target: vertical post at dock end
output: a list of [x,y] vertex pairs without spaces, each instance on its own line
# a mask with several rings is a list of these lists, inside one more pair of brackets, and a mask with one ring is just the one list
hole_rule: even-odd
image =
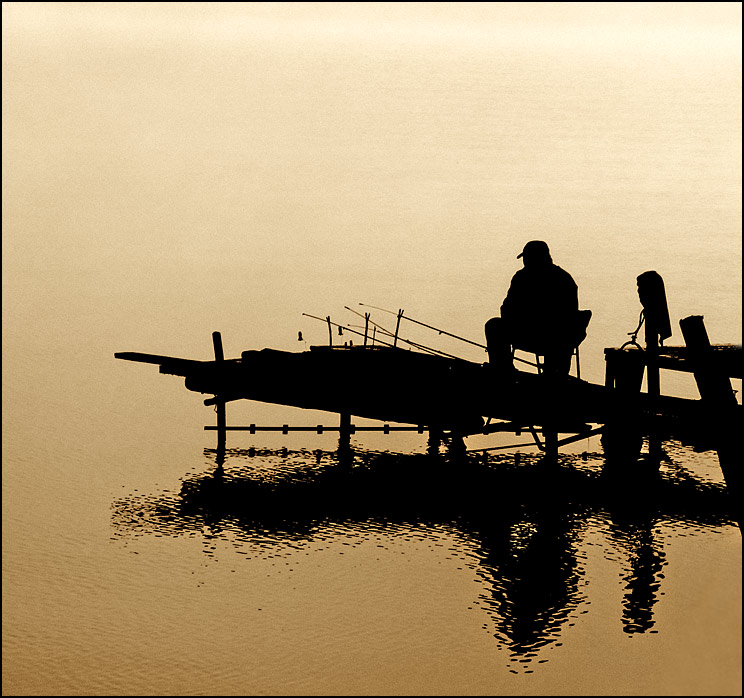
[[720,465],[727,487],[733,498],[738,498],[741,491],[740,447],[735,444],[739,426],[736,420],[736,408],[738,404],[729,377],[715,364],[716,360],[703,321],[703,316],[690,316],[680,320],[680,325],[688,352],[688,358],[692,366],[699,393],[708,418],[704,428],[715,432],[715,439]]
[[647,390],[651,415],[649,435],[649,453],[650,461],[658,466],[662,456],[662,441],[655,414],[658,409],[660,390],[659,348],[662,341],[672,335],[663,278],[656,271],[647,271],[637,277],[638,294],[643,308],[645,323]]
[[662,440],[658,427],[656,413],[661,392],[660,387],[659,346],[659,330],[653,323],[653,318],[647,318],[645,338],[646,342],[646,366],[647,388],[650,409],[652,414],[649,426],[648,445],[649,463],[656,467],[660,466],[662,455]]
[[[217,447],[217,465],[220,469],[225,460],[226,442],[226,405],[224,400],[216,401],[217,425],[217,434],[218,438]],[[224,351],[220,332],[214,331],[212,335],[215,359],[216,363],[224,361]]]

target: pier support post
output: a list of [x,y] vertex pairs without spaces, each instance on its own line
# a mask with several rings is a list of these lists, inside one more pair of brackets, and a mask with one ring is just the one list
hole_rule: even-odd
[[[226,446],[226,404],[224,400],[220,400],[215,403],[217,416],[217,433],[218,437],[217,450],[217,461],[219,467],[224,461]],[[224,361],[224,352],[222,342],[221,333],[215,330],[212,335],[215,359],[218,363]]]
[[660,463],[662,454],[662,440],[655,415],[658,409],[659,398],[661,393],[660,388],[659,345],[659,333],[658,328],[654,326],[652,318],[647,318],[645,335],[646,347],[645,353],[646,359],[647,390],[649,401],[649,409],[652,415],[650,420],[648,437],[649,456],[650,462],[658,467]]
[[351,428],[351,414],[347,412],[340,413],[339,438],[339,449],[349,449],[350,445],[352,429]]
[[637,285],[639,298],[644,310],[645,324],[647,387],[651,417],[649,428],[649,456],[652,463],[659,464],[663,454],[657,420],[654,415],[658,409],[658,402],[660,394],[659,347],[661,342],[672,335],[664,283],[662,278],[656,271],[647,271],[637,277]]
[[542,423],[543,445],[544,453],[543,460],[546,465],[558,465],[558,425],[562,420],[565,409],[565,405],[563,397],[564,379],[553,371],[549,370],[542,374],[544,385],[543,408],[544,412]]
[[703,316],[690,316],[680,320],[680,325],[688,352],[688,358],[693,368],[693,372],[701,399],[706,408],[707,423],[703,426],[714,434],[721,469],[728,488],[733,497],[738,497],[741,489],[740,448],[735,445],[735,438],[740,425],[735,423],[735,409],[738,404],[728,376],[716,364],[712,349],[703,320]]
[[427,454],[431,456],[435,456],[439,455],[439,450],[442,442],[443,432],[441,428],[437,425],[430,425],[428,431],[427,450]]
[[543,428],[544,446],[544,459],[547,464],[556,464],[558,461],[558,433],[549,424]]
[[605,349],[606,368],[605,386],[614,390],[614,403],[602,433],[601,441],[607,460],[621,464],[637,461],[642,445],[639,398],[645,366],[644,353],[640,348],[636,350],[627,350]]

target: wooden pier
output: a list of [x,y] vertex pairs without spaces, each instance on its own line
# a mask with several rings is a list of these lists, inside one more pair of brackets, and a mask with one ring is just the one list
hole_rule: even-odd
[[[715,365],[715,370],[729,378],[743,379],[742,349],[741,345],[725,344],[710,345],[710,352],[704,361]],[[659,348],[656,362],[659,369],[690,373],[696,373],[696,358],[699,363],[699,358],[690,355],[690,349],[686,346],[663,346]],[[645,352],[640,346],[627,349],[615,348],[605,348],[604,352],[609,374],[614,381],[617,364],[628,362],[645,366],[647,361]]]
[[[685,346],[663,346],[672,333],[662,278],[652,270],[637,277],[639,296],[643,310],[638,328],[622,347],[604,349],[606,368],[604,385],[589,383],[578,376],[557,376],[538,372],[514,370],[506,376],[497,367],[458,358],[399,336],[401,318],[481,347],[487,347],[397,313],[395,331],[388,332],[364,315],[364,345],[334,345],[332,327],[362,335],[324,318],[329,330],[329,344],[298,352],[264,349],[242,351],[240,358],[225,359],[220,332],[212,333],[214,360],[206,361],[135,352],[116,352],[115,358],[158,365],[161,373],[184,376],[187,390],[211,395],[203,404],[216,407],[217,425],[203,427],[218,432],[218,450],[224,459],[227,431],[339,433],[339,447],[349,447],[351,435],[361,432],[428,432],[429,447],[475,435],[529,432],[548,461],[556,462],[559,447],[600,433],[607,460],[625,466],[638,461],[644,436],[648,438],[649,456],[641,461],[658,465],[663,457],[662,443],[665,438],[682,437],[717,451],[727,487],[738,494],[740,487],[740,445],[736,437],[742,413],[729,379],[742,379],[742,346],[711,345],[701,316],[688,316],[679,322]],[[227,425],[225,403],[245,399],[325,412],[339,416],[338,425]],[[691,373],[695,378],[701,398],[689,399],[664,395],[661,390],[661,369]],[[367,342],[370,323],[393,342]],[[378,421],[378,426],[354,425],[353,417]],[[645,322],[645,348],[635,340]],[[475,450],[480,452],[529,445],[515,444]],[[411,350],[402,349],[398,343],[408,344]]]

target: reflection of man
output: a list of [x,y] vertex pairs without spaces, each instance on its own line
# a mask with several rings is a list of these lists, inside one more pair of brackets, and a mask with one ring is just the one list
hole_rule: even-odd
[[518,258],[522,258],[524,267],[513,276],[510,287],[501,307],[501,317],[490,320],[486,325],[486,334],[489,351],[489,363],[499,366],[505,363],[506,347],[515,347],[544,356],[546,372],[562,375],[568,374],[573,350],[585,336],[586,323],[580,323],[578,307],[578,291],[576,283],[568,272],[554,264],[547,244],[542,241],[529,241]]
[[505,507],[485,524],[481,521],[473,535],[482,548],[479,555],[483,578],[492,586],[485,601],[486,610],[493,613],[492,617],[501,635],[505,636],[514,662],[524,662],[523,669],[541,648],[560,639],[561,626],[568,621],[569,615],[584,599],[580,586],[582,571],[577,559],[576,545],[582,521],[564,506],[565,501],[546,494],[535,511],[525,512]]

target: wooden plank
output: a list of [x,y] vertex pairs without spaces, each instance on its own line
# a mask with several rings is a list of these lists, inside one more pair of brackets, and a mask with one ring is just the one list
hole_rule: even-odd
[[[742,347],[737,345],[711,345],[712,359],[721,371],[729,378],[744,378],[744,367]],[[690,359],[687,347],[671,346],[669,347],[660,347],[657,359],[657,365],[662,369],[690,373],[694,373],[694,367]],[[605,348],[605,358],[611,360],[624,354],[639,356],[645,365],[645,352],[635,349]]]
[[138,352],[116,352],[114,355],[115,358],[125,360],[153,364],[157,365],[171,362],[178,363],[187,363],[196,365],[212,363],[208,361],[193,360],[175,357]]
[[715,361],[702,316],[690,316],[680,321],[680,325],[688,350],[702,402],[706,407],[708,426],[715,434],[720,465],[729,491],[737,498],[740,492],[741,476],[741,446],[737,443],[740,426],[738,404],[728,377],[721,373]]

